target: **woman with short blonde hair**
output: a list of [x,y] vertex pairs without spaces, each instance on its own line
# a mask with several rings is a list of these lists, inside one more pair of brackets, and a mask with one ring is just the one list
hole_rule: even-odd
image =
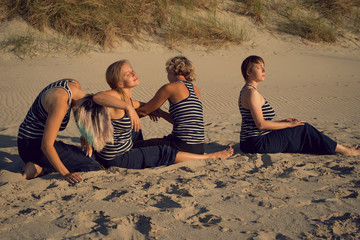
[[[137,109],[139,116],[145,116],[158,109],[159,115],[168,121],[174,126],[171,134],[162,138],[153,139],[135,142],[135,147],[141,146],[164,145],[168,145],[182,151],[199,154],[204,154],[204,130],[203,107],[199,89],[193,84],[196,79],[194,64],[184,56],[177,56],[168,60],[165,64],[169,83],[162,86],[151,100]],[[159,109],[167,100],[170,105],[168,113]]]

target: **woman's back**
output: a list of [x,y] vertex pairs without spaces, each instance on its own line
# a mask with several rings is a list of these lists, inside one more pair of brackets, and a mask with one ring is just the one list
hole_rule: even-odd
[[193,84],[189,82],[179,80],[178,82],[183,83],[186,87],[188,91],[188,97],[177,102],[170,102],[169,112],[173,120],[173,129],[172,134],[188,144],[199,144],[204,143],[204,129],[203,108],[202,103],[196,93]]
[[69,97],[68,106],[69,106],[66,114],[62,122],[59,130],[61,131],[65,129],[68,123],[70,117],[71,103],[72,94],[70,88],[68,84],[70,82],[76,82],[72,80],[64,79],[52,83],[45,87],[39,94],[32,105],[27,114],[19,129],[19,135],[18,133],[19,138],[23,138],[40,139],[42,138],[44,129],[48,114],[45,109],[42,103],[42,97],[49,91],[55,88],[61,88],[68,92]]

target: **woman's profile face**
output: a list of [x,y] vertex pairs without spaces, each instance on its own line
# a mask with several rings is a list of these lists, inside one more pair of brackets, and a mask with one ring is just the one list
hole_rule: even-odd
[[137,76],[135,71],[133,70],[131,66],[125,63],[122,67],[121,69],[120,76],[122,80],[121,87],[126,88],[131,88],[135,87],[140,84],[140,83]]
[[248,73],[248,80],[251,81],[261,82],[265,80],[265,67],[264,63],[260,62],[256,63],[255,63]]

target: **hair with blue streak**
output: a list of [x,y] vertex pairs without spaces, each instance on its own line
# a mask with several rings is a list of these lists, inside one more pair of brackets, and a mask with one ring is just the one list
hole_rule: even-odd
[[91,144],[96,151],[101,151],[102,149],[108,142],[113,143],[113,124],[112,126],[110,115],[107,108],[96,103],[92,99],[93,95],[87,95],[82,99],[78,102],[74,108],[74,113],[75,121],[80,132],[87,142]]

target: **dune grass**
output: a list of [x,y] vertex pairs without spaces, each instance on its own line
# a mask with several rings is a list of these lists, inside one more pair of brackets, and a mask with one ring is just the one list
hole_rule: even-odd
[[360,12],[360,1],[356,0],[303,0],[295,7],[286,12],[287,22],[280,24],[279,30],[288,33],[299,36],[305,39],[316,42],[330,42],[328,43],[336,42],[343,29],[347,29],[353,32],[356,32],[357,21],[356,17]]
[[60,52],[70,56],[86,54],[93,50],[94,50],[94,46],[84,41],[80,41],[63,35],[54,35],[40,34],[36,32],[30,31],[25,32],[27,33],[19,34],[14,34],[7,36],[4,40],[0,42],[0,51],[14,54],[17,58],[21,59],[30,58],[37,56],[42,56]]
[[91,0],[87,1],[69,0],[65,1],[61,0],[20,0],[10,1],[2,0],[8,8],[8,18],[19,15],[32,26],[37,29],[42,30],[49,27],[62,34],[88,40],[105,48],[113,48],[119,40],[125,40],[131,42],[138,38],[141,32],[146,32],[150,34],[155,34],[168,25],[173,8],[184,7],[191,10],[200,9],[211,11],[217,6],[217,1],[193,0],[178,0],[174,1],[168,0],[140,0],[136,1],[118,0]]
[[36,55],[36,47],[34,35],[31,33],[27,33],[26,35],[22,35],[20,36],[16,35],[12,35],[7,38],[7,39],[0,43],[0,49],[3,51],[10,52],[22,59],[26,57],[31,57]]
[[209,48],[217,48],[234,44],[238,44],[247,39],[247,32],[231,20],[220,19],[218,12],[229,12],[250,17],[258,24],[265,28],[290,34],[315,42],[336,42],[342,29],[346,29],[356,34],[360,33],[360,0],[295,0],[291,1],[283,0],[272,1],[258,0],[139,0],[132,1],[124,0],[10,0],[0,0],[0,22],[20,17],[24,20],[33,28],[42,32],[49,29],[64,37],[40,39],[40,36],[28,33],[21,36],[10,36],[4,40],[0,44],[2,50],[12,52],[20,57],[32,56],[36,54],[34,50],[46,52],[58,51],[57,43],[70,42],[72,38],[77,43],[61,44],[62,49],[69,47],[68,52],[80,53],[88,51],[92,46],[99,46],[104,49],[110,49],[116,47],[119,42],[124,41],[132,42],[141,41],[144,34],[152,36],[167,47],[172,48],[185,44],[193,44]]
[[314,13],[307,13],[309,12],[304,13],[299,10],[292,9],[287,15],[288,21],[281,24],[278,29],[283,32],[290,34],[299,36],[305,39],[315,42],[334,42],[337,40],[336,31],[334,27],[326,22],[323,18],[321,18]]
[[240,43],[247,39],[246,33],[243,29],[239,29],[233,22],[220,21],[214,14],[207,14],[205,17],[201,16],[191,16],[187,15],[184,17],[180,12],[171,16],[169,24],[165,28],[163,34],[165,45],[171,48],[183,43],[188,43],[195,44],[209,48],[217,48],[232,43]]
[[291,1],[283,0],[279,0],[275,2],[262,0],[233,0],[228,10],[235,13],[251,17],[255,22],[271,29],[275,29],[278,31],[297,36],[315,42],[326,42],[331,43],[336,42],[343,28],[354,33],[359,33],[360,0],[297,0]]
[[230,11],[239,14],[243,15],[250,16],[255,22],[263,24],[264,22],[264,15],[266,14],[263,2],[262,0],[234,0],[230,7],[227,9]]

